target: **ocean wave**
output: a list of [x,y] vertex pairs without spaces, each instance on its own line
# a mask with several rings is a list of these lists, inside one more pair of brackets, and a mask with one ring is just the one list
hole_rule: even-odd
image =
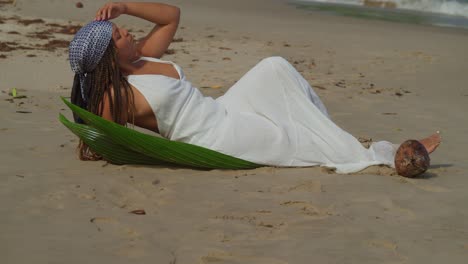
[[307,0],[312,2],[331,3],[347,4],[373,7],[392,8],[412,10],[424,12],[428,12],[459,16],[468,17],[468,0],[389,0],[387,1],[383,0]]

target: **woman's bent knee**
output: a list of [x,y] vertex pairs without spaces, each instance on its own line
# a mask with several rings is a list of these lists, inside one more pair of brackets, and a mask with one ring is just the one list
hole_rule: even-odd
[[287,60],[280,56],[270,56],[272,57],[268,57],[262,60],[262,61],[271,63],[276,64],[289,64],[289,62]]

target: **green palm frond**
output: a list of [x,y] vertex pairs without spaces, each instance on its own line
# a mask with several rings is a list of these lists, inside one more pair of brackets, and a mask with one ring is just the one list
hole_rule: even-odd
[[110,161],[119,164],[161,164],[162,162],[200,168],[219,169],[248,169],[260,167],[260,165],[195,145],[170,140],[145,134],[110,121],[89,112],[73,104],[62,98],[65,104],[84,121],[88,125],[82,125],[74,124],[61,115],[59,120],[96,152]]
[[164,162],[134,151],[116,143],[100,131],[98,129],[85,125],[71,122],[60,113],[59,118],[60,122],[81,139],[95,152],[103,156],[104,159],[114,164],[122,165],[127,164],[155,165],[164,164]]

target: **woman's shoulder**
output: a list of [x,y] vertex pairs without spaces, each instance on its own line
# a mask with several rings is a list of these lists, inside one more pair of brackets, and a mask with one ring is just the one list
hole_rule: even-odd
[[152,57],[148,57],[142,56],[137,60],[133,62],[135,63],[142,60],[153,62],[168,64],[170,64],[174,67],[176,71],[179,76],[180,77],[176,79],[182,80],[185,80],[185,75],[181,67],[177,64],[172,61],[164,60],[163,60],[159,58]]

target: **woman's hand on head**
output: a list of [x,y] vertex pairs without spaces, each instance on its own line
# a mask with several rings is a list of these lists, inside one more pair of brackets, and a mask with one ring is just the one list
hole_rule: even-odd
[[97,11],[95,18],[96,21],[100,21],[113,19],[119,17],[120,15],[125,13],[126,9],[125,3],[117,2],[118,3],[110,2],[108,3],[107,3]]

